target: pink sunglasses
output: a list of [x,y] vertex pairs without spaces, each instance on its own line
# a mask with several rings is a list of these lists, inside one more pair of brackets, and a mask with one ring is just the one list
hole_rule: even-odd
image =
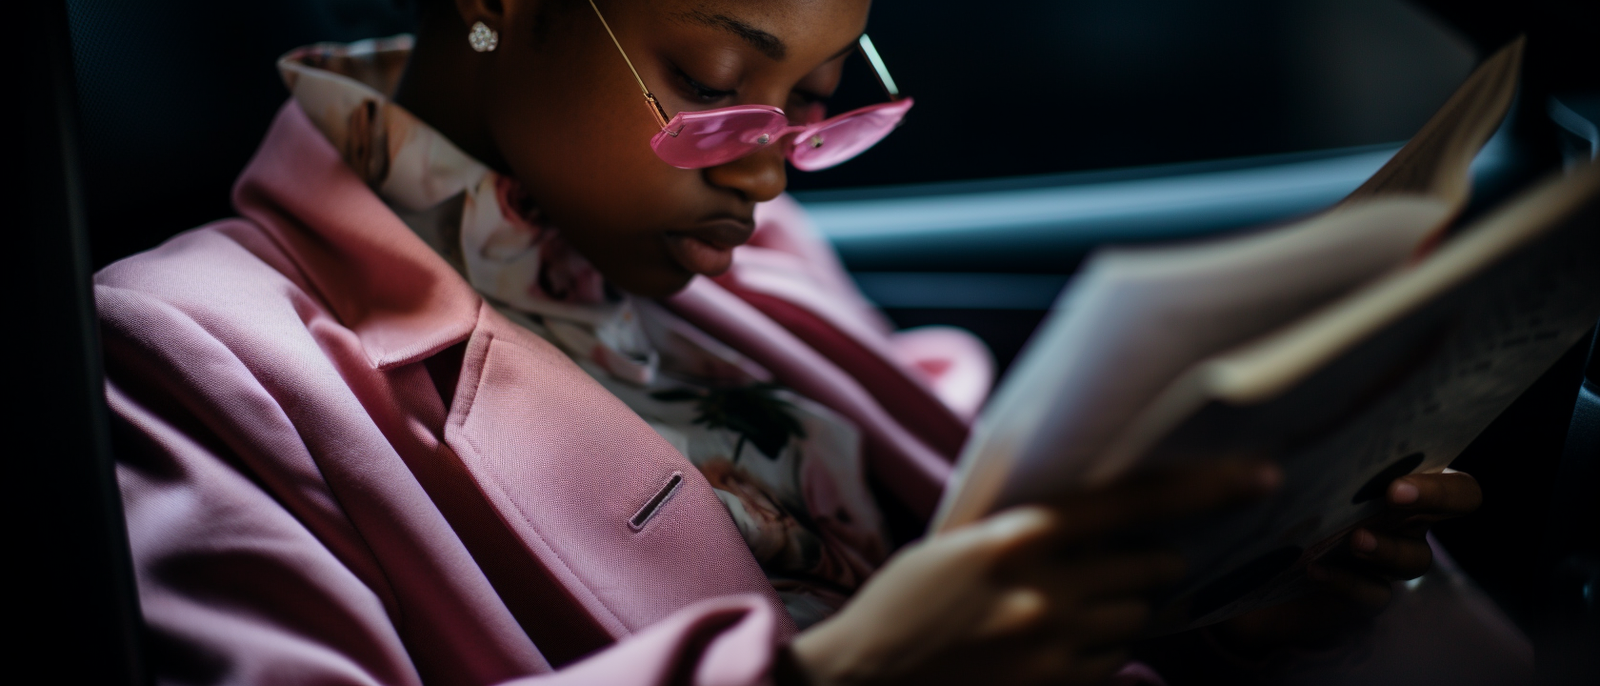
[[[901,95],[869,38],[864,34],[857,40],[860,50],[874,69],[890,101],[858,109],[825,119],[792,126],[783,109],[764,105],[740,105],[700,111],[681,112],[669,118],[659,101],[647,88],[593,0],[589,2],[634,75],[661,130],[651,139],[651,147],[660,159],[681,169],[699,169],[726,164],[773,143],[783,144],[786,157],[798,170],[811,171],[828,168],[853,158],[879,142],[900,124],[914,100]],[[821,109],[818,105],[812,118],[820,118]]]

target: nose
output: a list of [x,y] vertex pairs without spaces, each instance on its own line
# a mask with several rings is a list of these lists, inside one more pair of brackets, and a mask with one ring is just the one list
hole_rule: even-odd
[[786,170],[781,145],[767,145],[749,155],[718,166],[707,168],[703,173],[707,182],[714,186],[731,190],[739,194],[746,201],[756,203],[772,200],[782,193],[786,186]]

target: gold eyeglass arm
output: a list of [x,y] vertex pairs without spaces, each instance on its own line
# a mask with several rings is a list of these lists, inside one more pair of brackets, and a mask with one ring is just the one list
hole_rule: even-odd
[[896,101],[899,97],[899,91],[895,82],[889,73],[882,59],[868,35],[864,33],[858,38],[858,47],[871,65],[880,83],[891,99]]
[[645,98],[650,106],[651,112],[656,119],[660,128],[665,129],[670,119],[662,106],[644,83],[642,79],[600,11],[594,0],[589,0],[589,3],[594,10],[597,16],[635,78]]

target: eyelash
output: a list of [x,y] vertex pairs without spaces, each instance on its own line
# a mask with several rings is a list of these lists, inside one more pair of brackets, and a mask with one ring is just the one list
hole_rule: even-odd
[[685,86],[688,93],[692,98],[705,103],[713,103],[737,95],[736,91],[713,89],[696,81],[680,68],[674,67],[676,73]]
[[[674,66],[673,70],[682,82],[690,97],[703,103],[710,104],[736,96],[738,91],[730,90],[720,90],[709,87],[695,80],[679,67]],[[809,106],[815,104],[827,104],[828,97],[809,92],[796,90],[792,94],[799,98],[803,106]]]

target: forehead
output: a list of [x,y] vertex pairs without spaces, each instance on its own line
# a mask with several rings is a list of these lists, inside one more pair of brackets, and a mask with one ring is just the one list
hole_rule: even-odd
[[849,47],[865,28],[870,0],[681,0],[677,2],[660,3],[655,6],[663,19],[678,24],[696,26],[732,35],[773,60],[785,61],[791,58],[813,59],[818,55],[829,55]]

